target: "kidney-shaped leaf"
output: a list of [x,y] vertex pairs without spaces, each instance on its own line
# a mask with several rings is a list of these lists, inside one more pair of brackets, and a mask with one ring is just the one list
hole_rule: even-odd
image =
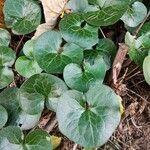
[[64,17],[61,21],[59,25],[60,29],[61,32],[64,39],[68,42],[72,42],[86,49],[88,49],[90,48],[97,43],[98,43],[98,29],[97,27],[93,27],[89,25],[83,20],[82,16],[78,13],[73,13]]
[[63,42],[62,39],[61,34],[58,32],[53,31],[49,31],[44,33],[36,40],[34,51],[35,57],[40,67],[44,70],[49,73],[62,73],[65,66],[70,63],[72,62],[80,64],[83,58],[83,49],[77,45],[76,45],[72,43],[66,44],[63,46],[61,46],[62,42]]
[[[52,75],[43,73],[42,74],[38,74],[31,76],[28,80],[23,83],[20,89],[19,101],[20,101],[21,108],[27,113],[32,115],[41,113],[44,108],[44,106],[45,100],[49,99],[49,103],[54,103],[59,100],[58,99],[67,89],[67,87],[64,82],[60,79]],[[55,108],[50,108],[53,109]],[[53,101],[54,100],[56,101]]]
[[6,123],[8,119],[8,114],[5,108],[1,105],[0,106],[0,129],[3,128],[3,127]]
[[0,89],[4,88],[5,87],[13,81],[14,75],[11,68],[10,68],[13,64],[15,60],[15,52],[11,49],[7,47],[1,46],[0,47]]
[[115,130],[119,123],[121,118],[119,96],[116,95],[113,90],[108,87],[104,85],[97,84],[96,86],[90,88],[88,92],[84,95],[81,93],[77,91],[69,91],[63,94],[58,104],[57,111],[57,115],[59,126],[60,131],[70,139],[82,146],[84,147],[91,148],[100,146],[104,144],[109,138]]
[[125,14],[122,16],[121,20],[123,20],[123,21],[127,26],[131,27],[135,27],[139,25],[143,20],[146,16],[147,14],[147,9],[145,5],[142,3],[137,1],[133,3],[131,7],[129,7]]
[[8,46],[10,42],[11,38],[10,34],[7,30],[0,28],[0,46]]
[[40,6],[37,1],[31,0],[13,0],[15,1],[10,0],[6,0],[4,6],[4,13],[6,25],[11,28],[15,32],[13,33],[20,34],[27,34],[35,30],[40,23],[41,19],[41,11]]
[[84,92],[86,92],[89,88],[89,87],[97,82],[98,82],[102,83],[104,79],[106,72],[109,68],[109,64],[106,61],[107,57],[105,60],[104,57],[102,55],[96,54],[94,54],[98,52],[94,50],[88,50],[86,51],[85,52],[85,57],[83,66],[80,66],[76,64],[70,63],[72,64],[67,65],[64,70],[63,76],[66,83],[70,88]]
[[[95,0],[95,2],[92,2],[94,8],[96,5],[97,9],[96,10],[87,12],[83,14],[83,18],[90,24],[96,26],[106,26],[111,25],[117,22],[123,15],[126,11],[128,7],[129,0],[102,0],[104,1],[100,0]],[[100,10],[99,8],[100,6]]]
[[24,136],[20,128],[18,127],[13,126],[9,126],[5,128],[3,128],[0,132],[0,149],[3,150],[30,150],[28,149],[37,150],[52,150],[52,148],[49,134],[46,132],[42,130],[35,130],[31,132],[24,138]]
[[27,78],[28,78],[33,75],[36,74],[43,72],[42,71],[42,70],[39,66],[34,57],[33,52],[34,42],[36,41],[32,40],[30,40],[26,42],[23,48],[23,53],[24,51],[25,56],[22,56],[18,58],[15,64],[15,67],[18,73],[23,76]]

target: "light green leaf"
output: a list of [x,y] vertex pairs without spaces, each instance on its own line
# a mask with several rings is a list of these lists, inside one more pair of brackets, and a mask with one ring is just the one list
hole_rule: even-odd
[[89,50],[85,51],[85,58],[83,66],[78,66],[80,65],[74,64],[72,63],[66,66],[63,73],[64,79],[66,83],[70,88],[84,92],[86,92],[89,88],[90,86],[95,84],[98,82],[102,83],[104,79],[106,72],[109,68],[109,64],[104,60],[105,58],[96,51],[94,50]]
[[72,42],[86,49],[88,49],[90,48],[97,43],[98,43],[98,29],[97,27],[93,27],[87,24],[84,20],[79,13],[73,13],[64,17],[60,22],[59,27],[63,37],[68,43]]
[[68,43],[63,46],[60,45],[63,43],[62,38],[60,33],[55,31],[48,31],[41,35],[36,41],[34,51],[35,57],[38,63],[42,69],[49,73],[62,73],[65,66],[70,63],[72,62],[80,64],[83,58],[83,49],[77,45],[73,44],[74,43]]
[[14,75],[11,68],[10,68],[13,64],[15,60],[15,52],[11,49],[7,47],[1,46],[0,47],[0,89],[4,88],[5,87],[13,81]]
[[150,56],[148,56],[144,59],[143,68],[144,76],[147,83],[150,85]]
[[120,107],[119,96],[116,95],[113,90],[108,87],[104,85],[99,84],[95,86],[90,88],[88,92],[84,95],[81,93],[77,91],[69,91],[63,94],[58,104],[57,111],[57,116],[60,130],[63,134],[76,143],[84,147],[91,148],[100,146],[107,142],[107,141],[115,130],[119,123],[121,118],[120,111]]
[[4,13],[6,25],[10,28],[12,28],[13,32],[16,34],[27,34],[33,32],[37,27],[40,23],[41,19],[41,10],[40,6],[36,1],[32,0],[16,0],[14,1],[10,0],[6,0],[4,6]]
[[90,24],[96,26],[106,26],[111,25],[117,22],[123,15],[126,11],[128,7],[129,3],[129,0],[102,0],[104,1],[100,0],[94,0],[96,1],[92,1],[93,7],[96,6],[97,8],[97,10],[89,11],[83,14],[83,18]]
[[11,38],[10,34],[7,30],[0,28],[0,46],[8,46],[10,42]]
[[8,119],[8,114],[5,108],[1,105],[0,106],[0,129],[3,128],[6,123]]
[[[38,74],[31,76],[28,80],[23,83],[20,89],[20,97],[19,99],[21,107],[25,112],[31,115],[33,115],[41,113],[43,111],[44,107],[45,100],[51,98],[51,102],[52,104],[54,99],[55,100],[57,101],[60,96],[67,90],[67,87],[64,82],[60,79],[52,75],[44,73],[40,74]],[[52,110],[54,109],[52,108],[51,108]],[[54,102],[55,104],[55,101]]]
[[147,14],[147,9],[145,5],[142,3],[137,1],[133,3],[131,7],[130,6],[124,15],[123,15],[121,19],[127,26],[131,27],[135,27],[139,25],[143,20],[146,16]]

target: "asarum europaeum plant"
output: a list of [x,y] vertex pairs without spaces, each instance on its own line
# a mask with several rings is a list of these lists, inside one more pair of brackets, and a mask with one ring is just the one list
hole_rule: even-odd
[[[50,135],[44,131],[40,130],[35,130],[24,136],[21,130],[27,130],[31,129],[37,125],[43,111],[45,107],[57,113],[56,114],[60,131],[71,140],[86,148],[93,148],[101,146],[106,143],[119,124],[121,117],[121,98],[109,87],[103,84],[106,73],[110,68],[116,54],[117,49],[113,41],[102,36],[102,28],[112,25],[121,20],[123,21],[127,32],[125,38],[125,42],[129,47],[129,57],[137,64],[143,66],[144,73],[146,81],[150,84],[150,22],[145,23],[135,36],[135,33],[139,26],[149,14],[147,10],[149,8],[147,3],[135,0],[69,0],[67,5],[71,10],[70,14],[65,14],[60,20],[54,29],[49,29],[36,38],[28,40],[23,47],[21,55],[16,57],[15,53],[9,46],[11,36],[8,31],[0,28],[0,90],[3,89],[0,95],[0,149],[17,150],[52,150]],[[4,15],[6,26],[11,29],[14,34],[23,35],[33,32],[41,22],[42,10],[38,0],[6,0],[4,4]],[[14,71],[26,78],[23,84],[18,88],[11,88],[2,89],[8,86],[14,79]]]

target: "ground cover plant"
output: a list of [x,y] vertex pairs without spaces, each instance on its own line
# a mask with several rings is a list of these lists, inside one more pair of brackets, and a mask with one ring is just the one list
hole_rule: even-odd
[[[91,150],[100,149],[105,143],[110,142],[110,138],[116,130],[120,123],[124,110],[124,92],[129,89],[123,83],[124,79],[127,74],[128,69],[124,70],[124,65],[128,66],[132,63],[143,71],[145,85],[149,87],[150,81],[150,3],[145,0],[62,0],[1,0],[0,3],[0,150],[41,150],[64,149],[61,145],[62,136],[74,142],[73,150],[78,149]],[[52,122],[43,116],[52,112],[54,117]],[[150,104],[139,94],[133,91],[131,92],[145,101],[146,105]],[[57,124],[59,133],[51,132]]]

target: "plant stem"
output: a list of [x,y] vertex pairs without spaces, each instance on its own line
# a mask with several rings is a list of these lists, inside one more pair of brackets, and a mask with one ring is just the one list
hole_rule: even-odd
[[102,27],[99,28],[104,38],[106,38],[105,34],[104,33],[101,28]]
[[147,15],[143,21],[138,28],[134,34],[134,36],[138,36],[137,35],[143,26],[146,21],[150,15],[150,9]]

